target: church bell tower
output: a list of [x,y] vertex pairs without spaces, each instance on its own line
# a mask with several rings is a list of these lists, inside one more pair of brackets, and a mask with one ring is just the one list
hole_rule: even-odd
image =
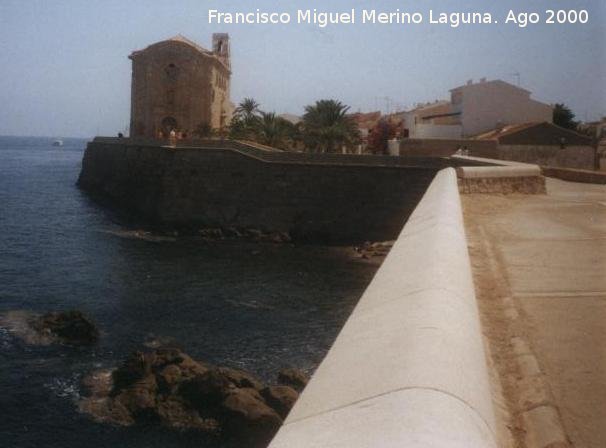
[[230,69],[230,58],[229,39],[229,35],[226,33],[215,33],[212,35],[213,45],[213,53],[221,59],[225,64]]

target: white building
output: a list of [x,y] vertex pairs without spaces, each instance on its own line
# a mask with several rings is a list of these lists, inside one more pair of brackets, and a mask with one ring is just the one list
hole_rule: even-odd
[[452,111],[451,103],[447,101],[437,101],[433,103],[422,104],[411,110],[403,113],[403,118],[405,130],[405,137],[420,139],[429,138],[458,139],[462,137],[462,127],[459,121],[459,114]]
[[478,83],[468,82],[464,85],[450,90],[451,96],[450,102],[443,101],[424,105],[407,112],[405,125],[409,138],[466,138],[507,125],[535,122],[552,122],[552,106],[542,103],[530,98],[531,92],[500,80],[488,81],[481,79]]

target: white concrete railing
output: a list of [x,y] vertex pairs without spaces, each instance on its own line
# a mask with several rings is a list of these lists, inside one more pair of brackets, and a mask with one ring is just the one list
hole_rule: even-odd
[[449,168],[439,172],[405,226],[391,251],[365,292],[328,353],[271,444],[269,448],[416,448],[496,448],[493,405],[468,253],[455,171]]

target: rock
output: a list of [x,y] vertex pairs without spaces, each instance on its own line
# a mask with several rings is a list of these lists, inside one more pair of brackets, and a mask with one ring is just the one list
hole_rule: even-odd
[[[82,382],[89,394],[78,403],[81,411],[91,414],[96,421],[128,426],[134,423],[157,424],[181,430],[194,429],[241,440],[247,448],[265,446],[278,429],[299,395],[288,385],[265,387],[259,379],[244,371],[227,367],[210,367],[198,362],[176,348],[162,348],[149,352],[134,352],[114,371],[98,371],[86,377]],[[281,372],[282,380],[302,386],[306,380],[304,373],[291,369]]]
[[113,386],[111,370],[98,370],[82,378],[80,383],[82,394],[86,396],[104,397],[109,395]]
[[237,388],[252,388],[257,390],[261,390],[264,386],[259,380],[252,375],[248,373],[241,370],[225,367],[219,367],[218,370],[221,374]]
[[157,418],[156,407],[156,400],[157,384],[154,375],[148,375],[148,376],[135,382],[129,388],[125,389],[116,397],[114,401],[120,403],[128,410],[135,420],[141,421],[146,420],[154,420]]
[[268,238],[270,242],[279,243],[286,243],[291,242],[291,238],[289,234],[285,232],[277,232],[270,234]]
[[263,239],[264,235],[264,234],[261,230],[249,228],[244,231],[246,236],[254,240],[259,240]]
[[181,430],[188,429],[197,429],[211,433],[215,433],[219,431],[220,427],[219,423],[216,419],[210,418],[201,418],[198,412],[190,407],[182,398],[171,396],[166,399],[159,401],[157,405],[157,412],[161,422],[165,426]]
[[152,362],[152,366],[156,369],[160,369],[168,365],[173,364],[179,364],[183,362],[187,356],[188,359],[189,357],[176,348],[159,348],[152,352],[154,356],[151,358]]
[[116,395],[122,390],[132,385],[138,381],[150,375],[152,371],[151,369],[156,354],[150,353],[134,352],[127,358],[121,366],[112,373],[113,385],[112,394]]
[[62,312],[51,312],[32,320],[31,324],[34,329],[41,333],[49,333],[58,338],[60,342],[78,345],[88,345],[97,342],[99,337],[99,333],[97,329],[90,319],[89,319],[80,311],[73,310]]
[[224,232],[225,236],[231,238],[241,238],[243,235],[238,229],[233,227],[230,227],[224,230]]
[[310,378],[304,372],[298,369],[292,368],[287,368],[282,370],[278,374],[278,383],[282,385],[290,386],[297,391],[300,392],[304,389],[308,382]]
[[212,239],[220,239],[224,238],[224,236],[223,231],[219,228],[203,228],[198,231],[199,235],[203,237],[203,238]]
[[222,415],[221,420],[225,432],[229,437],[238,439],[247,440],[247,445],[250,443],[262,445],[270,441],[282,424],[282,419],[277,412],[267,405],[260,394],[255,389],[249,388],[235,388],[228,395],[222,403]]
[[281,418],[285,419],[291,409],[298,398],[300,394],[290,386],[278,385],[276,386],[270,386],[261,390],[261,395],[265,400],[267,404],[271,407],[279,414]]
[[169,393],[173,392],[178,385],[182,377],[181,369],[175,364],[171,364],[166,366],[156,375],[156,379],[160,390],[165,393]]
[[200,375],[198,375],[187,381],[182,383],[179,388],[179,395],[189,402],[192,406],[204,413],[213,412],[216,407],[221,403],[228,394],[231,388],[235,388],[225,375],[220,372],[218,368],[213,368]]
[[203,374],[209,370],[208,366],[200,362],[194,360],[190,357],[188,355],[182,354],[183,360],[178,365],[181,371],[182,377],[184,379],[190,379],[196,376]]
[[106,423],[123,426],[128,426],[134,424],[134,419],[129,411],[122,403],[115,401],[109,397],[110,392],[112,388],[112,380],[111,371],[107,370],[101,370],[88,375],[82,379],[81,384],[84,397],[78,404],[79,410],[92,416],[96,422]]
[[102,423],[107,423],[122,426],[130,426],[136,422],[126,407],[120,403],[107,397],[100,398],[98,397],[87,397],[80,401],[78,405],[80,412],[81,412],[91,415],[95,421]]

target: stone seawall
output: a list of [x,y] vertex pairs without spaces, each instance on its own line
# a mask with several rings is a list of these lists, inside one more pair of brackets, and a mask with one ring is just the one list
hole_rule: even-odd
[[294,239],[335,243],[394,239],[439,169],[458,162],[439,158],[433,159],[367,156],[349,156],[271,152],[235,142],[228,146],[221,142],[207,142],[198,147],[179,147],[171,149],[152,142],[97,138],[89,143],[84,156],[81,174],[78,183],[84,189],[101,195],[154,223],[170,226],[256,228],[261,230],[289,232]]

